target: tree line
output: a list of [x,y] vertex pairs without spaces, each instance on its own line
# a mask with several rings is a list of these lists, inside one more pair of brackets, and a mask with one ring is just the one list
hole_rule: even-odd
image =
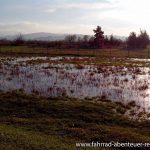
[[127,40],[127,44],[128,48],[133,49],[141,49],[145,48],[149,45],[150,41],[149,40],[149,36],[147,32],[145,31],[147,30],[140,30],[140,34],[138,35],[137,36],[135,32],[131,32]]
[[1,39],[0,41],[0,45],[6,45],[21,46],[36,47],[55,48],[63,48],[61,49],[69,48],[88,49],[94,49],[111,48],[122,47],[130,49],[142,49],[147,47],[150,42],[149,40],[149,36],[146,30],[141,30],[139,35],[138,36],[135,32],[131,32],[129,36],[127,37],[126,41],[122,41],[121,39],[118,39],[114,36],[113,35],[109,36],[105,36],[100,26],[96,26],[98,27],[94,30],[93,29],[94,35],[94,36],[85,35],[81,37],[82,36],[72,35],[67,35],[64,39],[64,40],[49,41],[25,40],[22,34],[20,34],[12,41],[4,39]]

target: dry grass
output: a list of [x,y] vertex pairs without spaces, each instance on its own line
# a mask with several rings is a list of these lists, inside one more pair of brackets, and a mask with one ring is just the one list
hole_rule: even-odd
[[5,54],[13,55],[17,54],[21,55],[64,55],[81,56],[89,56],[106,57],[128,57],[145,58],[150,58],[149,54],[148,49],[138,50],[128,50],[130,51],[121,48],[105,49],[99,49],[101,50],[95,49],[65,49],[47,48],[37,47],[33,48],[25,46],[1,46],[0,48],[0,52],[1,56],[3,54],[7,55]]

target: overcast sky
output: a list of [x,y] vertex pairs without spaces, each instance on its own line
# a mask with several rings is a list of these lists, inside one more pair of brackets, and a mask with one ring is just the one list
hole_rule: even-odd
[[116,35],[126,36],[132,31],[139,32],[140,29],[146,29],[150,35],[150,0],[0,0],[0,34],[28,33],[39,32],[64,33],[70,33],[93,34],[92,30],[99,24],[107,35],[112,34]]

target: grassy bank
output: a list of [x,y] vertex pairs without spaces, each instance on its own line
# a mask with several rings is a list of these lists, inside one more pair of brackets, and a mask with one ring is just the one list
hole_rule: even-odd
[[150,125],[149,121],[143,122],[132,121],[122,115],[129,106],[125,106],[119,103],[114,103],[109,101],[103,100],[96,101],[86,100],[81,100],[66,98],[46,98],[27,95],[21,92],[14,92],[12,93],[0,93],[0,147],[4,150],[20,150],[24,149],[33,150],[56,150],[60,149],[63,150],[78,149],[75,147],[75,143],[80,142],[86,142],[99,141],[108,142],[112,141],[129,142],[150,142]]

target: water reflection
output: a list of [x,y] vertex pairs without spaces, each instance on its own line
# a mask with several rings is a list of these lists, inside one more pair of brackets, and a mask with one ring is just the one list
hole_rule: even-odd
[[[87,97],[89,98],[96,97],[108,99],[115,101],[120,101],[126,103],[133,101],[138,105],[144,108],[148,111],[150,110],[150,74],[150,68],[144,67],[128,67],[130,68],[122,67],[109,66],[91,65],[85,65],[61,63],[61,60],[66,59],[75,59],[72,57],[52,57],[20,58],[8,58],[4,57],[0,59],[0,91],[9,91],[21,89],[28,93],[33,93],[37,95],[48,96],[55,96],[53,97],[62,96],[66,96],[78,98],[82,99]],[[83,58],[81,57],[77,59],[84,60],[91,59],[93,58]],[[36,63],[31,61],[36,60],[38,61]],[[49,61],[56,61],[52,63]]]

